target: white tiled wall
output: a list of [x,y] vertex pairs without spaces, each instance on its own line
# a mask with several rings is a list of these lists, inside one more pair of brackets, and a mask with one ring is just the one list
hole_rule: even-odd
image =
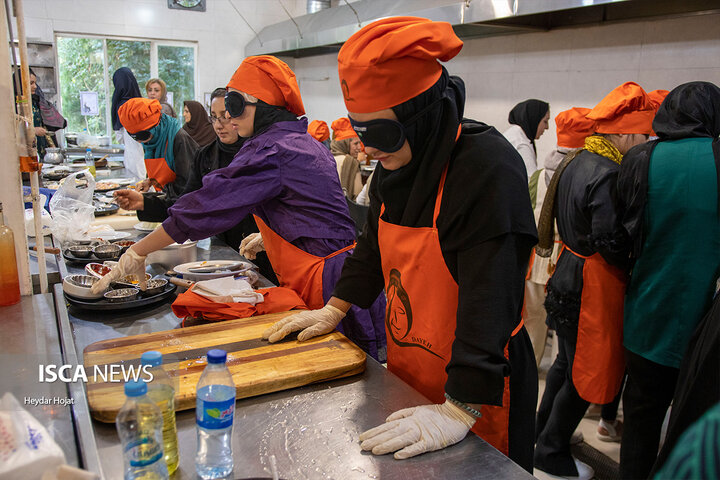
[[[671,89],[687,81],[702,80],[720,84],[720,14],[715,14],[562,29],[552,31],[468,40],[460,54],[447,64],[448,71],[464,78],[467,87],[466,116],[494,125],[502,131],[508,127],[507,116],[510,109],[517,103],[528,98],[537,98],[550,102],[552,118],[557,113],[573,106],[593,106],[613,88],[625,81],[636,81],[648,91],[656,89]],[[336,55],[295,59],[294,68],[299,80],[306,109],[311,119],[322,119],[329,122],[346,113],[338,84]],[[554,147],[556,139],[553,121],[550,129],[537,143],[539,162]]]
[[[231,76],[244,57],[244,47],[255,35],[230,4],[228,0],[207,0],[207,12],[168,10],[167,0],[23,0],[26,34],[29,40],[54,41],[54,33],[72,33],[135,37],[196,42],[198,46],[198,84],[197,89],[198,100],[202,100],[203,92],[210,92],[216,87],[226,85]],[[260,31],[266,25],[286,20],[287,16],[277,0],[231,0],[256,31]],[[305,14],[305,0],[282,0],[282,3],[293,16]],[[17,35],[15,24],[12,28]]]

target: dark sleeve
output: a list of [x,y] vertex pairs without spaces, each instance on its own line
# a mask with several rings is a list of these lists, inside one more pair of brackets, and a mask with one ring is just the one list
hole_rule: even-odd
[[369,308],[384,289],[384,281],[381,264],[378,243],[378,222],[381,203],[373,186],[375,178],[372,185],[368,188],[370,196],[370,206],[367,221],[359,238],[353,254],[345,259],[341,276],[334,289],[332,295],[362,308]]
[[449,376],[444,390],[452,397],[462,402],[495,405],[502,405],[504,378],[510,374],[509,364],[504,355],[504,349],[513,331],[520,321],[524,290],[524,282],[530,251],[536,240],[532,235],[508,233],[485,241],[475,246],[459,252],[454,256],[454,265],[448,265],[451,271],[456,270],[459,292],[455,338],[452,347],[452,355],[446,369]]
[[[152,193],[147,193],[142,195],[144,196],[144,209],[137,211],[138,220],[152,222],[163,222],[168,216],[168,209],[181,197],[173,197],[166,195],[160,195]],[[199,189],[202,187],[202,175],[203,155],[204,149],[198,149],[195,153],[190,165],[189,176],[182,192],[181,196]]]
[[587,194],[587,206],[591,222],[591,228],[588,240],[593,248],[597,252],[609,263],[623,269],[627,268],[629,255],[627,235],[620,222],[618,209],[617,188],[617,170],[603,174],[590,188]]
[[176,134],[173,145],[174,147],[174,157],[176,178],[175,182],[178,186],[182,186],[179,191],[184,191],[189,178],[196,153],[199,148],[198,144],[182,129]]
[[639,256],[643,241],[643,233],[645,205],[647,200],[648,180],[648,175],[650,156],[658,142],[654,141],[632,148],[623,158],[617,180],[617,205],[621,222],[625,231],[634,259]]

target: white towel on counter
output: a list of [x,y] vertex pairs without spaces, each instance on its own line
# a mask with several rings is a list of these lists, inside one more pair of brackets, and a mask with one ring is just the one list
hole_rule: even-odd
[[264,301],[262,294],[255,292],[249,282],[242,278],[235,278],[231,276],[227,276],[210,280],[200,281],[193,286],[192,291],[217,303],[247,303],[255,305]]

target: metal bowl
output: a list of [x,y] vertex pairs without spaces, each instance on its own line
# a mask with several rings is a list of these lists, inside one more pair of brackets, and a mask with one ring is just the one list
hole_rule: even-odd
[[97,258],[104,259],[115,258],[119,256],[122,249],[121,245],[111,244],[100,244],[93,248],[92,252]]
[[89,258],[93,252],[93,248],[87,245],[75,245],[68,247],[68,251],[74,256],[78,258]]
[[141,293],[145,296],[151,296],[162,293],[168,283],[168,280],[160,278],[154,278],[156,279],[151,279],[147,281],[147,286],[146,290]]
[[197,241],[191,241],[189,240],[182,244],[174,243],[160,250],[150,253],[147,257],[146,264],[158,263],[168,270],[179,264],[194,262],[197,260]]
[[[141,279],[137,275],[131,274],[133,275],[127,275],[113,282],[113,285],[118,286],[124,288],[137,288]],[[148,281],[152,278],[150,274],[146,273],[145,276],[145,280]]]
[[99,280],[98,278],[88,275],[75,274],[67,276],[63,280],[63,291],[66,293],[75,297],[87,299],[95,299],[100,298],[104,295],[102,292],[96,294],[92,293],[91,288],[93,284]]
[[140,290],[137,288],[120,288],[122,289],[111,290],[105,293],[104,296],[107,301],[114,303],[127,302],[135,299],[139,296]]
[[125,253],[128,249],[130,247],[136,243],[135,241],[129,240],[120,240],[118,241],[112,242],[117,245],[121,246],[122,250],[122,253]]

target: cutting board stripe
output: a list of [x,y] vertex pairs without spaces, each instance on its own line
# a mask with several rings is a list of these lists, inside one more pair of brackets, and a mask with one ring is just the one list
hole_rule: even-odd
[[[268,323],[267,317],[251,317],[247,319],[218,322],[214,324],[196,326],[143,335],[143,343],[160,342],[171,340],[176,340],[195,335],[203,335],[230,330],[235,330],[239,327],[260,325]],[[138,344],[137,336],[133,336],[98,342],[89,345],[84,349],[84,353],[88,353],[121,347],[129,347]]]
[[[333,339],[326,342],[317,343],[302,345],[288,349],[262,353],[245,357],[237,357],[233,358],[227,362],[228,367],[258,362],[266,360],[279,358],[310,351],[328,348],[341,348],[342,344],[347,343],[347,339],[343,342]],[[181,376],[186,376],[196,374],[199,376],[206,366],[206,361],[201,364],[194,364],[183,369],[168,371],[168,375],[172,377]],[[89,391],[118,388],[123,385],[122,383],[112,382],[88,382],[87,387]],[[133,360],[124,362],[125,365],[139,365],[139,358]],[[175,368],[179,368],[178,361],[163,361],[163,364],[174,364]],[[187,361],[197,357],[181,359],[181,361]],[[227,350],[229,354],[238,350]],[[167,354],[170,357],[174,354]],[[163,359],[168,358],[163,355]]]

